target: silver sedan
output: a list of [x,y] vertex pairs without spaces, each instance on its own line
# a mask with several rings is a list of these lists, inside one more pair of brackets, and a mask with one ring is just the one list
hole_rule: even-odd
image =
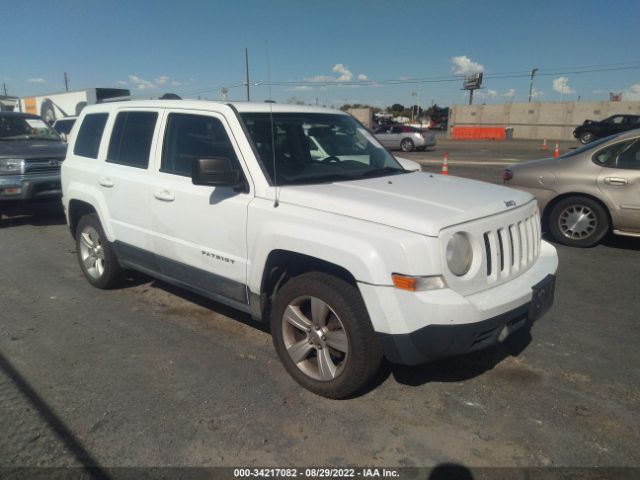
[[376,139],[384,146],[389,149],[400,149],[405,152],[409,152],[415,150],[424,150],[429,147],[433,147],[436,145],[435,134],[423,131],[414,127],[399,125],[388,125],[377,128],[374,132]]

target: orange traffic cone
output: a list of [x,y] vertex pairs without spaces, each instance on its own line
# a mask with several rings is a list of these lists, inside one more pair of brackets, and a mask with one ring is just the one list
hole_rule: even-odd
[[543,141],[543,143],[541,149],[542,151],[546,151],[547,149],[547,142],[545,138]]
[[555,148],[553,156],[554,158],[558,158],[559,156],[559,148],[557,142],[555,145]]
[[448,153],[444,153],[444,156],[441,170],[441,174],[444,175],[448,175]]

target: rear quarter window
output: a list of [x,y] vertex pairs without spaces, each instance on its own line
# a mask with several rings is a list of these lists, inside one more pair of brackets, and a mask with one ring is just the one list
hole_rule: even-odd
[[108,113],[97,113],[95,114],[89,114],[85,116],[78,132],[73,151],[74,155],[96,159],[98,155],[98,151],[108,116]]

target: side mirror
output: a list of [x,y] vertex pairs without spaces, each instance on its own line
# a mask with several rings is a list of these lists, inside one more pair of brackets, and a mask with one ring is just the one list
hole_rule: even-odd
[[213,186],[226,186],[235,187],[240,184],[240,171],[232,169],[230,159],[223,157],[212,157],[208,158],[199,158],[194,161],[192,167],[192,183],[196,185]]

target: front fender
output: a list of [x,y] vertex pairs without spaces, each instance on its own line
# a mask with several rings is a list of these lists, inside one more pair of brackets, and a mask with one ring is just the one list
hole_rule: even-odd
[[391,273],[401,273],[411,275],[432,275],[441,273],[438,240],[433,238],[366,221],[282,203],[276,209],[271,201],[257,199],[250,205],[248,228],[248,287],[254,292],[260,291],[265,264],[270,253],[275,250],[284,250],[302,254],[344,267],[359,282],[377,285],[392,285]]

